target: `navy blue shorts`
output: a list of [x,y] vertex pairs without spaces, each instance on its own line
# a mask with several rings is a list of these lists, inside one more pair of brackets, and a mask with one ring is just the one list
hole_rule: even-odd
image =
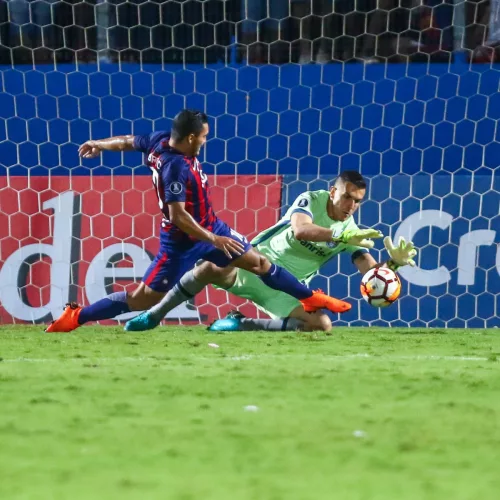
[[[207,260],[222,268],[228,265],[239,256],[235,255],[230,258],[227,257],[224,252],[214,247],[211,243],[199,241],[187,249],[183,245],[176,249],[176,245],[161,244],[160,250],[148,268],[142,280],[145,284],[153,290],[159,292],[167,292],[179,281],[184,274],[193,268],[198,260]],[[229,226],[220,220],[217,220],[212,231],[215,235],[229,237],[242,244],[244,248],[243,254],[253,247],[244,236],[231,229]]]

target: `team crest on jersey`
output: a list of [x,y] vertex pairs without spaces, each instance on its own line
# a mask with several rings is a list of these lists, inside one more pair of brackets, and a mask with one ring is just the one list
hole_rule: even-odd
[[182,192],[183,188],[182,184],[178,182],[172,182],[169,187],[169,190],[174,194],[179,194]]
[[304,198],[299,201],[298,206],[302,208],[307,207],[309,204],[309,200],[308,200]]

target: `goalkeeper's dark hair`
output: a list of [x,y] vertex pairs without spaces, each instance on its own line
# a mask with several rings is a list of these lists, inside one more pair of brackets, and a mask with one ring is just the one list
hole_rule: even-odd
[[197,136],[202,132],[204,124],[208,123],[208,118],[206,114],[197,110],[185,109],[181,111],[174,117],[171,128],[171,137],[174,141],[178,142],[189,136],[191,133]]
[[362,189],[366,189],[367,185],[365,180],[359,172],[351,170],[347,170],[340,173],[340,174],[335,181],[335,185],[339,182],[347,183],[348,182],[354,184],[357,188]]

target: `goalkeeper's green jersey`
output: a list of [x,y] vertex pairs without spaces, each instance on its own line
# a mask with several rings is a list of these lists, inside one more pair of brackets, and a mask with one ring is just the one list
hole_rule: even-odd
[[327,203],[329,199],[330,193],[324,190],[304,192],[298,197],[286,213],[276,224],[258,235],[252,240],[252,244],[272,262],[285,268],[301,281],[307,281],[331,258],[343,252],[351,254],[353,260],[362,254],[367,252],[366,248],[331,242],[311,242],[296,239],[291,224],[291,217],[295,212],[304,213],[310,216],[315,224],[322,227],[332,229],[334,237],[338,237],[346,230],[358,229],[352,216],[344,221],[334,221],[327,214]]

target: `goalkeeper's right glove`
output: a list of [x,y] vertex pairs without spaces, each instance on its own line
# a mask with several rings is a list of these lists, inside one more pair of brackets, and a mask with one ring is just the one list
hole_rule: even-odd
[[337,243],[343,243],[348,245],[355,246],[363,247],[369,249],[373,248],[374,244],[375,243],[371,240],[383,237],[383,233],[377,230],[373,229],[366,229],[362,230],[358,229],[344,231],[339,237],[333,237],[332,240]]
[[391,238],[388,236],[384,238],[384,245],[390,257],[387,265],[394,271],[397,271],[399,267],[407,265],[414,267],[416,264],[413,259],[417,254],[417,252],[412,241],[407,242],[403,237],[399,238],[397,246],[394,246]]

